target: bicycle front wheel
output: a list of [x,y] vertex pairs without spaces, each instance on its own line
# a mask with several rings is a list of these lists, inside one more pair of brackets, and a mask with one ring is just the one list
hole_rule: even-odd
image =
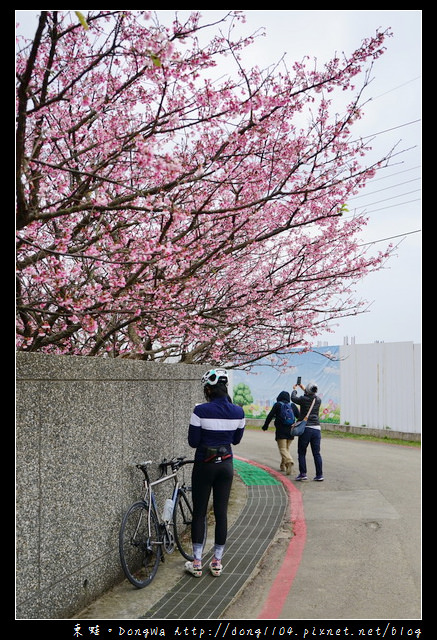
[[176,499],[173,513],[174,535],[177,546],[181,554],[188,560],[193,560],[191,536],[191,527],[193,516],[193,511],[190,496],[185,490],[179,489]]
[[146,502],[137,502],[132,505],[126,513],[123,518],[119,534],[119,551],[122,568],[128,580],[137,588],[142,588],[150,584],[156,574],[162,553],[162,544],[160,538],[160,530],[156,515],[152,510],[150,514],[150,530],[148,525],[149,509]]

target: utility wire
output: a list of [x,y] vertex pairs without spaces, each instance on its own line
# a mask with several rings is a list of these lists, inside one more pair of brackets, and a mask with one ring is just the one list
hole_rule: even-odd
[[414,182],[418,180],[421,180],[420,176],[419,178],[412,179],[404,182],[393,185],[364,194],[356,196],[351,197],[348,201],[355,200],[359,198],[365,197],[378,193],[382,191],[386,191],[390,189],[395,188],[399,186],[403,186],[412,182]]
[[[364,140],[368,138],[372,138],[382,134],[387,133],[394,130],[408,126],[412,124],[415,124],[422,121],[419,117],[419,119],[412,121],[387,129],[383,130],[367,136],[361,136],[360,140]],[[359,140],[354,140],[353,142],[357,142]]]
[[[396,176],[406,172],[409,172],[416,169],[421,169],[421,165],[416,165],[416,166],[396,172],[387,176],[382,176],[378,178],[373,178],[371,179],[371,183],[376,182],[382,180],[388,179],[388,178]],[[390,166],[388,167],[381,167],[381,169],[380,170],[384,168],[390,168]]]
[[417,77],[411,79],[381,94],[380,94],[371,99],[375,100],[396,90],[421,78],[421,76],[417,76]]
[[357,246],[365,246],[375,244],[379,242],[383,242],[397,238],[401,237],[403,238],[409,235],[416,234],[414,233],[419,233],[423,230],[420,229],[408,232],[407,232],[393,236],[373,241],[364,243]]
[[398,207],[402,206],[402,205],[411,203],[416,202],[421,200],[422,199],[418,198],[416,199],[415,199],[392,205],[385,207],[379,208],[375,210],[368,211],[364,211],[360,214],[357,215],[365,215],[379,211],[391,208]]
[[400,194],[394,196],[370,203],[367,205],[363,205],[363,207],[370,206],[384,202],[407,195],[421,191],[421,189],[416,189],[411,191]]

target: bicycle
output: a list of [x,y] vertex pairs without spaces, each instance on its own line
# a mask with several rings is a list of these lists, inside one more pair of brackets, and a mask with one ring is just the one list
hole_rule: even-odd
[[[150,460],[134,465],[144,473],[145,495],[143,499],[132,504],[123,517],[119,534],[119,551],[122,568],[128,580],[137,588],[143,588],[151,583],[157,572],[160,561],[164,561],[163,549],[167,553],[172,553],[176,547],[186,560],[193,560],[191,549],[191,527],[192,517],[191,488],[184,483],[179,483],[178,472],[182,466],[195,462],[179,456],[170,460],[163,459],[159,466],[161,474],[157,480],[150,482],[148,465],[153,464]],[[173,479],[172,504],[165,504],[163,518],[159,518],[156,496],[153,489],[156,485]],[[171,466],[171,473],[167,473],[167,468]]]

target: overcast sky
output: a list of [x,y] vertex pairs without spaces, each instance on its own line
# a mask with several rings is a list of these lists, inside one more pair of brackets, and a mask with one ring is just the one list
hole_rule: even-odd
[[[374,243],[374,249],[382,249],[388,242],[388,238],[398,246],[395,256],[390,259],[383,270],[368,276],[357,286],[357,295],[370,303],[369,311],[361,316],[340,320],[333,334],[323,334],[318,340],[330,345],[342,345],[345,337],[360,344],[378,341],[391,342],[406,341],[421,342],[421,109],[421,34],[422,10],[300,10],[246,10],[247,23],[236,28],[245,35],[262,28],[266,35],[249,48],[250,55],[245,59],[246,65],[265,67],[278,61],[285,52],[288,67],[305,56],[316,57],[320,66],[338,53],[350,54],[359,47],[363,39],[373,36],[377,28],[391,28],[394,35],[386,41],[387,52],[375,63],[372,75],[373,79],[364,96],[371,101],[366,105],[364,118],[351,130],[358,136],[374,136],[372,158],[381,157],[397,144],[398,155],[390,168],[384,169],[348,206],[352,212],[369,214],[370,221],[362,237],[363,243]],[[16,10],[16,19],[21,25],[17,31],[32,37],[37,10]],[[200,10],[208,21],[224,16],[224,10]],[[167,20],[174,11],[160,10],[156,13]]]

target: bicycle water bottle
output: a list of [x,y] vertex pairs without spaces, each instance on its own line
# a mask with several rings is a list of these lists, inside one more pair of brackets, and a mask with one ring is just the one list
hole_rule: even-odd
[[169,498],[165,502],[163,510],[162,518],[165,522],[169,523],[171,519],[173,514],[173,500]]

